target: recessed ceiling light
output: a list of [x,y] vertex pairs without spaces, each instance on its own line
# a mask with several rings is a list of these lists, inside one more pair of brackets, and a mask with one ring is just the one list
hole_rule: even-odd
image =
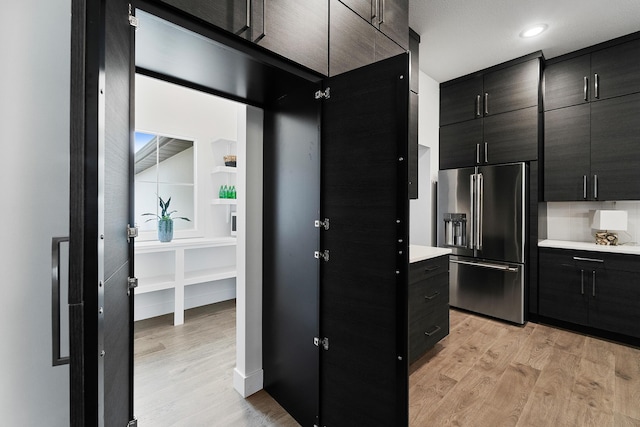
[[520,37],[525,38],[529,38],[534,37],[540,34],[545,31],[548,27],[548,25],[546,24],[538,24],[533,26],[532,26],[525,29],[520,33]]

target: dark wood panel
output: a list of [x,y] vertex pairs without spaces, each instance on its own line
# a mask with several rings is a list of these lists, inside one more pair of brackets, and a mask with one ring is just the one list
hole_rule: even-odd
[[321,334],[329,339],[330,349],[321,353],[321,425],[408,425],[407,303],[408,261],[408,231],[407,162],[398,160],[407,156],[408,84],[407,74],[409,70],[408,55],[402,55],[329,79],[331,98],[323,102],[322,157],[321,165],[322,185],[321,204],[322,216],[331,219],[331,229],[321,234],[321,248],[330,251],[330,261],[321,263]]
[[[590,176],[590,105],[584,104],[545,112],[544,147],[544,201],[560,201],[585,200],[590,192],[589,188]],[[585,176],[587,180],[587,193],[585,196],[584,185]]]
[[588,272],[582,273],[574,264],[571,252],[541,249],[539,253],[539,314],[556,319],[583,325],[588,325],[588,307],[589,303],[588,290]]
[[591,295],[589,309],[589,321],[590,325],[597,328],[640,338],[640,276],[636,273],[615,270],[606,265],[607,269],[600,269],[590,274],[590,279],[595,282],[590,284]]
[[340,1],[363,19],[370,23],[371,23],[373,18],[374,10],[373,10],[375,5],[373,0],[340,0]]
[[409,0],[378,0],[379,8],[379,16],[377,17],[378,27],[382,32],[397,43],[405,51],[409,50]]
[[328,4],[329,0],[281,0],[265,2],[264,16],[254,18],[264,20],[261,36],[254,37],[258,44],[272,51],[320,73],[327,76],[329,71],[329,63]]
[[440,126],[446,125],[473,119],[482,115],[482,109],[483,81],[481,75],[452,84],[440,84]]
[[540,60],[538,58],[510,66],[484,75],[484,91],[485,95],[483,108],[485,115],[491,115],[539,105],[538,104],[539,94],[540,70]]
[[439,274],[409,285],[409,315],[410,323],[431,315],[437,311],[448,310],[449,294],[449,276],[447,271]]
[[[545,111],[568,106],[582,104],[588,102],[589,98],[592,79],[590,71],[591,59],[591,55],[583,55],[578,57],[549,65],[545,68],[544,75],[544,107]],[[585,91],[585,78],[587,79],[586,92]]]
[[425,352],[431,348],[446,336],[449,334],[449,315],[448,306],[443,305],[429,315],[411,322],[410,326],[409,349],[409,363],[413,362],[422,356]]
[[236,34],[243,34],[249,27],[250,23],[247,16],[247,1],[224,0],[220,1],[198,0],[159,0],[209,23]]
[[263,263],[263,351],[264,387],[301,425],[314,425],[318,414],[319,361],[318,348],[313,345],[313,337],[319,336],[318,263],[313,254],[319,247],[319,229],[312,226],[320,211],[320,172],[319,115],[321,102],[314,100],[313,93],[319,88],[313,84],[292,81],[286,90],[270,108],[265,110],[264,143],[265,182],[264,189],[264,224]]
[[[595,80],[595,74],[598,74],[599,81],[598,88],[599,99],[606,99],[614,97],[633,93],[640,92],[640,39],[631,41],[612,47],[594,52],[591,59],[591,66],[592,76]],[[594,100],[596,94],[594,89],[592,100]]]
[[640,93],[630,95],[592,103],[591,108],[591,174],[598,177],[597,185],[598,189],[597,200],[635,200],[640,199],[640,131]]
[[484,119],[484,136],[485,150],[481,159],[485,163],[496,164],[523,161],[536,160],[538,155],[538,119],[539,115],[537,107],[530,107],[525,109],[489,116]]
[[414,31],[411,28],[409,31],[410,36],[409,39],[409,48],[411,55],[411,59],[410,90],[415,93],[419,93],[419,52],[420,36]]
[[409,166],[409,176],[408,180],[409,190],[409,199],[418,199],[419,184],[418,157],[418,134],[419,102],[418,95],[410,91],[409,98],[409,134],[408,144]]
[[[375,61],[380,61],[406,52],[406,50],[400,46],[391,39],[380,32],[376,30],[375,35]],[[409,79],[409,76],[404,77]]]
[[337,0],[331,0],[330,7],[329,70],[329,75],[333,76],[373,63],[375,59],[375,34],[377,30]]
[[527,241],[528,249],[527,271],[528,279],[525,285],[526,292],[525,301],[525,313],[529,313],[529,320],[534,320],[538,312],[538,237],[538,204],[541,199],[540,194],[540,170],[539,165],[542,163],[538,161],[531,161],[528,168],[529,176],[527,181],[529,189],[528,195],[529,199],[527,210],[529,241]]
[[438,257],[411,263],[410,270],[409,283],[412,284],[429,278],[433,276],[438,275],[444,272],[448,272],[449,264],[449,259],[448,255]]
[[474,166],[479,158],[478,150],[482,141],[483,120],[471,120],[464,122],[440,127],[439,154],[440,169],[446,169],[470,166]]

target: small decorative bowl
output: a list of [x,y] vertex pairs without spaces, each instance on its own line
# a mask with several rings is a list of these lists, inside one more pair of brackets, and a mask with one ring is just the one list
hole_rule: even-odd
[[225,155],[224,158],[224,162],[225,166],[232,167],[236,167],[236,155]]

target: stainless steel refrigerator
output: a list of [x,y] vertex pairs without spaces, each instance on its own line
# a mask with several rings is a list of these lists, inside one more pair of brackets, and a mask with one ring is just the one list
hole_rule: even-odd
[[526,222],[526,187],[527,167],[525,163],[503,164],[440,171],[438,185],[438,246],[452,249],[450,260],[450,305],[520,324],[524,324],[525,244]]

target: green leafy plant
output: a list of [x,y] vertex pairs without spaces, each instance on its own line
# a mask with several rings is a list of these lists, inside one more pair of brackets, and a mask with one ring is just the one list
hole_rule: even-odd
[[171,197],[165,202],[159,195],[158,197],[159,201],[159,205],[161,209],[161,213],[159,216],[155,213],[143,213],[142,216],[153,216],[157,218],[151,218],[146,221],[147,222],[151,221],[155,219],[160,220],[167,220],[180,219],[190,221],[190,219],[185,217],[172,217],[171,215],[178,211],[176,210],[168,211],[171,201]]

